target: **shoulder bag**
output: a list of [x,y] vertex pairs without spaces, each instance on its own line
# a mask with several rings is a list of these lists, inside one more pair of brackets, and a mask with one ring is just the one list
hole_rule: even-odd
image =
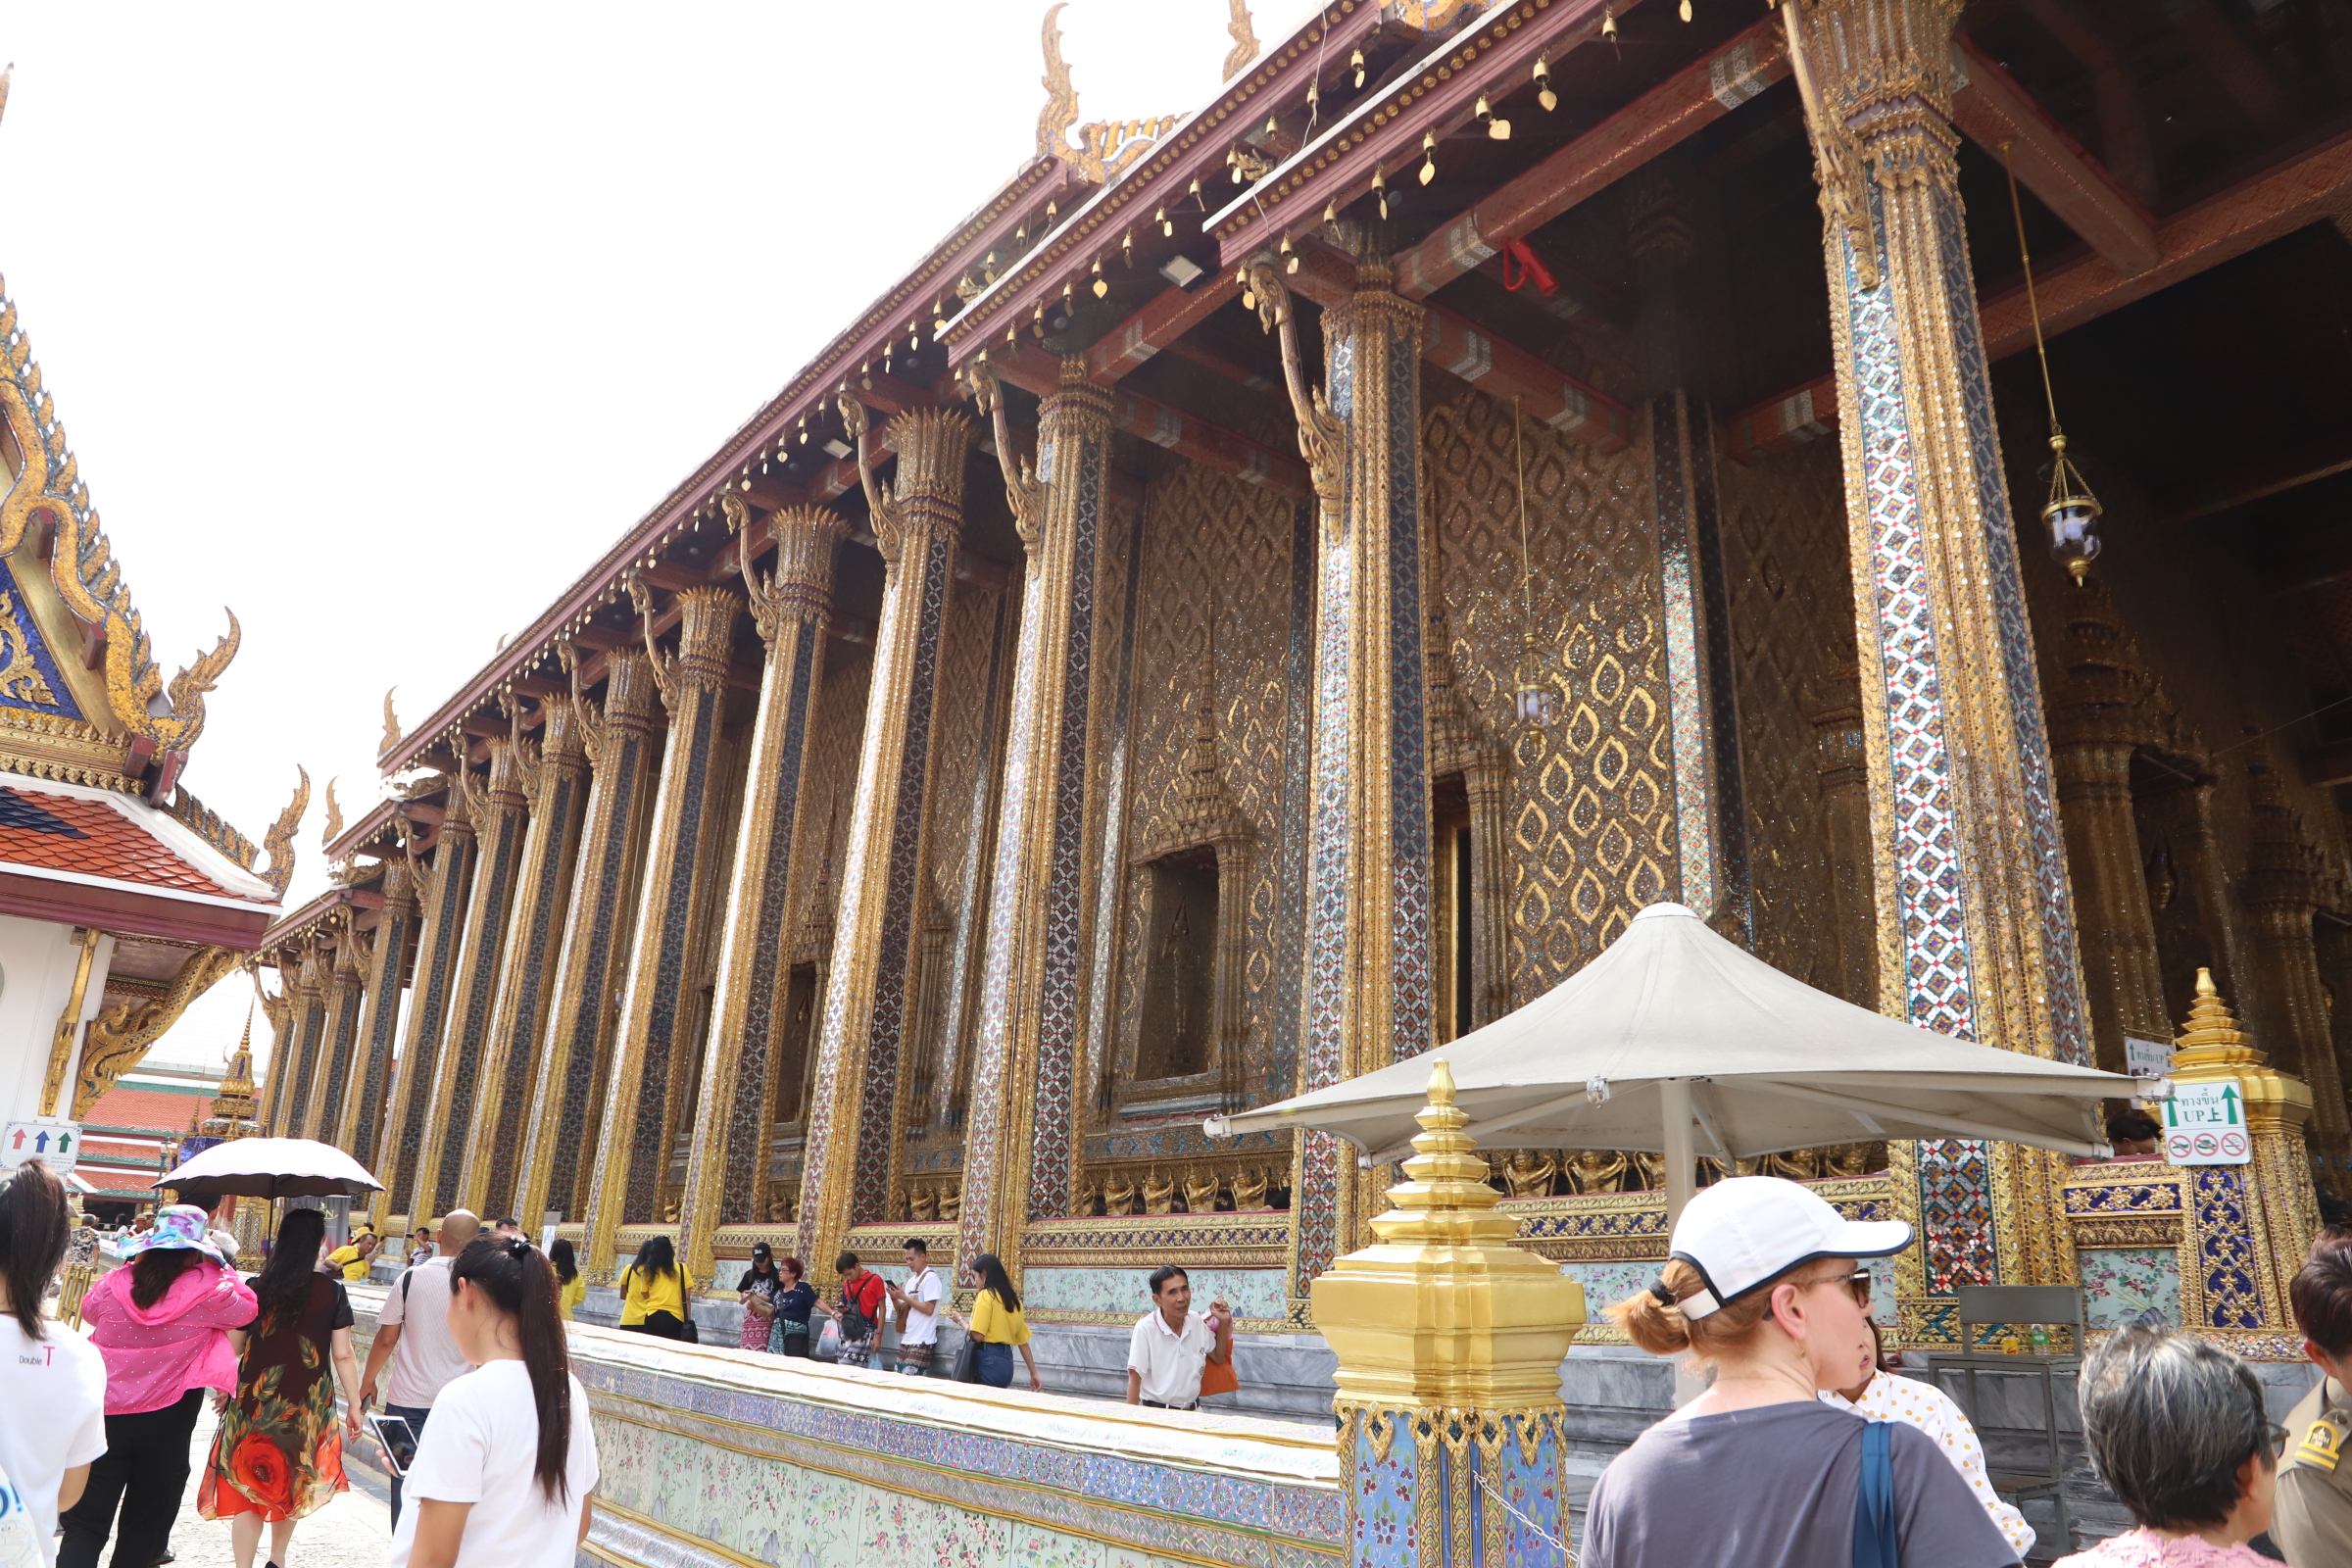
[[1891,1456],[1892,1422],[1871,1421],[1863,1428],[1852,1550],[1853,1568],[1898,1568],[1899,1551],[1896,1532]]

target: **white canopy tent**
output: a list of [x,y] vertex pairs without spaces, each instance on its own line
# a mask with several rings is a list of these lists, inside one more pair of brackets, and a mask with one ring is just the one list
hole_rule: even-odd
[[1644,908],[1607,951],[1543,998],[1432,1053],[1259,1109],[1206,1120],[1211,1138],[1299,1126],[1329,1132],[1355,1142],[1374,1165],[1404,1156],[1427,1096],[1431,1055],[1446,1057],[1472,1136],[1482,1143],[1654,1152],[1666,1155],[1669,1214],[1680,1216],[1701,1152],[1723,1160],[1885,1138],[1987,1138],[2094,1157],[2107,1156],[2099,1101],[2150,1094],[2146,1081],[1961,1041],[1861,1008],[1795,980],[1716,934],[1687,906],[1664,903]]

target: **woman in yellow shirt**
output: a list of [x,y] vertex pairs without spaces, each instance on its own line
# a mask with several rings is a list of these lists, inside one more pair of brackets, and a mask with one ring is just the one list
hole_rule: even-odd
[[675,1340],[687,1340],[687,1301],[694,1285],[689,1274],[676,1261],[672,1242],[664,1235],[649,1237],[618,1281],[623,1306],[616,1326]]
[[556,1239],[548,1253],[548,1259],[556,1274],[558,1286],[558,1302],[560,1317],[566,1322],[573,1321],[573,1309],[586,1297],[586,1281],[577,1268],[575,1250],[568,1239]]
[[1043,1392],[1042,1381],[1030,1346],[1030,1336],[1018,1296],[999,1256],[984,1252],[973,1261],[967,1282],[979,1287],[970,1320],[951,1314],[978,1344],[979,1382],[999,1389],[1009,1387],[1012,1375],[1012,1349],[1017,1347],[1027,1367],[1031,1392]]

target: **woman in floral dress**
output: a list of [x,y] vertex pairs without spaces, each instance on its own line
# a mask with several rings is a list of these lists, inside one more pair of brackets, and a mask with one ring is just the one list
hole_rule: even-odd
[[[252,1568],[264,1524],[270,1526],[270,1563],[284,1563],[296,1521],[317,1510],[336,1493],[349,1490],[341,1459],[345,1434],[358,1438],[361,1408],[358,1370],[351,1344],[353,1313],[341,1280],[316,1272],[324,1238],[323,1214],[318,1209],[294,1208],[280,1224],[269,1263],[253,1283],[260,1313],[245,1331],[236,1392],[227,1397],[197,1499],[204,1518],[230,1518],[236,1568]],[[347,1408],[339,1428],[328,1361],[342,1386]]]

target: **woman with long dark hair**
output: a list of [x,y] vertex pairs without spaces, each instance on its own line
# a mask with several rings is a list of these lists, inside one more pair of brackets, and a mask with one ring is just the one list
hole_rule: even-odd
[[555,1273],[558,1287],[559,1314],[564,1321],[572,1321],[574,1308],[585,1298],[587,1287],[585,1279],[578,1268],[573,1244],[568,1240],[560,1238],[554,1241],[546,1256]]
[[116,1536],[116,1559],[127,1565],[151,1565],[165,1552],[190,1469],[190,1441],[207,1390],[228,1391],[237,1383],[237,1356],[230,1336],[255,1319],[257,1297],[224,1262],[207,1231],[207,1213],[194,1205],[176,1204],[162,1208],[156,1227],[125,1247],[131,1261],[100,1279],[83,1298],[82,1313],[107,1367],[106,1410],[107,1453],[94,1464],[86,1492],[63,1517],[64,1537],[58,1555],[63,1568],[94,1568],[111,1532]]
[[973,1261],[966,1281],[978,1288],[971,1318],[954,1317],[976,1342],[979,1382],[999,1389],[1009,1387],[1012,1375],[1012,1351],[1016,1345],[1026,1365],[1032,1392],[1043,1392],[1042,1380],[1030,1347],[1031,1332],[1026,1324],[1020,1298],[1000,1258],[994,1253],[980,1253]]
[[475,1369],[443,1387],[405,1482],[408,1501],[396,1528],[387,1568],[569,1568],[589,1528],[589,1495],[599,1477],[585,1391],[569,1370],[565,1333],[558,1311],[555,1271],[526,1239],[483,1237],[470,1244],[453,1263],[448,1323],[453,1339]]
[[667,1236],[658,1234],[647,1239],[618,1281],[623,1303],[616,1327],[685,1341],[693,1281],[687,1272],[676,1260],[673,1244]]
[[[264,1523],[270,1527],[271,1563],[284,1563],[296,1522],[349,1488],[342,1462],[343,1442],[360,1436],[360,1379],[350,1338],[354,1317],[342,1279],[317,1272],[326,1228],[320,1209],[290,1208],[278,1228],[269,1261],[253,1283],[259,1312],[248,1326],[234,1393],[226,1401],[199,1493],[199,1511],[207,1519],[229,1518],[236,1568],[252,1568]],[[339,1379],[347,1406],[340,1429],[335,1419],[335,1379]]]
[[0,1189],[0,1468],[23,1500],[27,1518],[17,1543],[9,1543],[5,1520],[0,1520],[0,1545],[30,1546],[36,1562],[52,1562],[59,1514],[81,1497],[92,1464],[107,1451],[106,1368],[100,1352],[81,1337],[42,1316],[42,1300],[67,1251],[71,1235],[70,1209],[63,1183],[36,1159],[20,1167]]
[[737,1289],[744,1310],[739,1336],[739,1348],[764,1350],[768,1348],[774,1325],[776,1305],[784,1288],[770,1245],[759,1242],[752,1249],[750,1266],[739,1281]]

